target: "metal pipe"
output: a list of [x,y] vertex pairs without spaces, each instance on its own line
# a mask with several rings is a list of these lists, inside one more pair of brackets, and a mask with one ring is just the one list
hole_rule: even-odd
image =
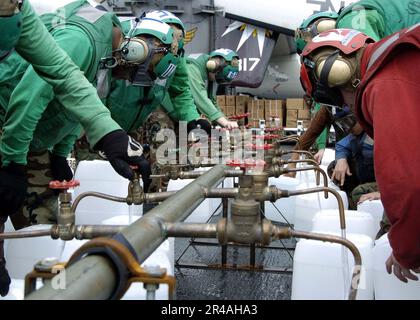
[[145,203],[155,203],[164,201],[175,194],[176,194],[176,191],[166,191],[168,192],[150,193],[145,193],[144,196]]
[[300,150],[282,151],[282,149],[278,155],[281,156],[289,154],[298,154],[305,155],[314,160],[315,160],[314,156],[311,152],[307,151]]
[[204,224],[182,223],[163,223],[163,232],[166,237],[173,237],[194,238],[217,238],[217,224]]
[[[107,236],[111,236],[123,230],[126,226],[117,226],[95,225],[78,225],[71,228],[70,233],[71,239],[75,238],[79,240],[92,239],[98,237]],[[50,228],[42,230],[25,231],[9,232],[0,234],[0,240],[9,239],[14,239],[33,238],[37,237],[50,236],[54,239],[59,239],[61,234],[60,229],[58,225],[52,225]]]
[[282,197],[302,195],[306,194],[322,192],[329,192],[333,194],[336,198],[338,203],[340,219],[340,226],[342,230],[345,230],[346,226],[345,219],[345,215],[344,204],[342,199],[339,193],[335,190],[331,188],[325,187],[321,187],[317,188],[313,188],[302,190],[287,191],[283,190],[279,190],[279,192],[283,194]]
[[113,196],[101,193],[95,192],[85,192],[76,197],[71,207],[71,212],[75,212],[77,208],[81,201],[82,200],[87,197],[94,197],[112,201],[117,202],[126,203],[127,199],[125,198]]
[[[150,211],[144,216],[131,225],[124,229],[120,234],[128,242],[135,252],[139,263],[144,262],[148,256],[154,252],[166,238],[162,230],[163,223],[178,222],[184,221],[200,204],[204,199],[204,189],[219,185],[224,178],[225,171],[226,167],[219,165],[210,170],[178,192],[176,195],[166,200],[160,205]],[[48,282],[41,288],[27,297],[30,300],[93,299],[106,299],[110,298],[117,285],[117,278],[116,273],[109,260],[101,256],[93,255],[85,258],[77,262],[66,269],[66,289],[59,291],[52,288],[52,282]]]
[[[360,275],[362,264],[362,259],[359,251],[353,243],[348,240],[341,237],[329,235],[320,234],[305,232],[300,231],[290,230],[290,232],[293,237],[307,239],[312,240],[316,240],[335,243],[340,244],[348,248],[354,257],[355,265],[352,276],[352,285],[350,288],[349,296],[348,300],[355,300],[357,295],[357,290],[359,283],[360,279]],[[356,284],[355,289],[353,284]]]
[[319,167],[319,165],[317,161],[312,159],[304,159],[300,160],[282,160],[280,164],[293,164],[304,163],[308,163],[312,164],[317,167]]
[[238,195],[239,191],[239,189],[237,188],[218,188],[214,189],[207,189],[203,192],[205,192],[205,198],[234,198]]
[[[312,159],[304,159],[302,160],[281,160],[279,164],[281,165],[290,164],[306,163],[311,164],[316,167],[320,169],[318,162]],[[317,185],[321,184],[320,183],[320,171],[321,170],[317,171],[316,180]]]
[[276,141],[277,144],[285,143],[286,142],[293,142],[291,141],[298,143],[299,143],[299,138],[291,137],[286,137],[288,138],[283,138]]
[[[177,174],[176,178],[181,180],[186,179],[194,179],[198,178],[207,172],[208,171],[182,171]],[[244,173],[242,170],[226,169],[225,172],[225,177],[238,177],[244,175]],[[165,174],[157,174],[155,175],[151,175],[150,178],[153,179],[161,179],[159,178],[167,179],[171,179],[169,175]]]
[[47,236],[50,236],[52,232],[52,226],[48,229],[42,230],[24,231],[8,232],[0,234],[0,240],[11,239],[31,238]]
[[75,227],[75,233],[74,237],[78,240],[92,239],[94,238],[101,237],[105,237],[112,236],[122,231],[126,226],[121,225],[121,226],[116,225],[114,226],[108,225],[110,226],[104,225],[78,225],[76,226]]
[[[306,167],[302,168],[282,168],[283,173],[297,172],[308,171],[314,170],[321,174],[322,174],[324,181],[324,187],[327,188],[328,188],[328,178],[326,174],[323,170],[318,167]],[[316,184],[319,185],[320,183],[319,179],[319,175],[317,175]],[[328,194],[326,191],[325,193],[325,197],[327,200],[328,196]]]

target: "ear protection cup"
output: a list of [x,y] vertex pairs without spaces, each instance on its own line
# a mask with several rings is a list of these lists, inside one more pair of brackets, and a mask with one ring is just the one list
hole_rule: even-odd
[[126,40],[122,43],[120,48],[122,57],[127,63],[134,64],[139,64],[145,61],[149,54],[149,48],[148,44],[144,41],[138,38],[132,38]]
[[356,67],[353,62],[353,59],[343,59],[339,54],[339,50],[327,57],[321,58],[316,62],[316,68],[315,70],[317,78],[322,82],[327,85],[331,88],[344,85],[350,82],[354,76],[356,72]]
[[215,72],[218,68],[218,64],[212,59],[211,59],[207,62],[206,67],[209,72]]
[[340,52],[337,50],[332,54],[325,60],[323,60],[324,64],[322,69],[317,68],[320,72],[318,77],[320,81],[316,81],[313,95],[315,100],[320,103],[328,105],[341,106],[344,104],[344,100],[340,90],[329,85],[328,81],[332,68],[338,57]]
[[[351,69],[348,63],[342,60],[336,60],[331,67],[328,77],[327,82],[329,87],[334,87],[343,85],[349,82],[352,78],[354,74]],[[317,77],[320,79],[323,70],[327,70],[323,67],[325,67],[326,60],[322,60],[317,66],[317,71],[316,69]]]
[[326,31],[331,30],[336,28],[336,20],[330,19],[321,19],[316,23],[316,27],[318,34]]

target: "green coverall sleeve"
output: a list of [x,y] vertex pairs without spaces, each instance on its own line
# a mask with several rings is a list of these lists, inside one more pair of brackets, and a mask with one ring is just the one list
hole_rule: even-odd
[[[321,150],[326,148],[328,135],[329,128],[327,126],[318,137],[316,141],[316,146],[318,150]],[[315,108],[315,112],[317,112],[320,110],[321,106],[319,103],[316,103]]]
[[[2,161],[4,166],[7,166],[11,161],[25,165],[26,161],[27,153],[37,125],[49,103],[54,97],[54,92],[52,87],[46,82],[39,78],[33,67],[29,66],[21,80],[14,90],[10,99],[3,128],[3,135],[0,150],[2,154]],[[66,51],[73,60],[82,70],[88,67],[90,63],[92,55],[92,50],[90,42],[86,35],[75,27],[69,26],[67,28],[59,30],[56,34],[57,43]],[[78,80],[85,79],[84,76]]]
[[207,88],[201,76],[200,70],[193,64],[188,64],[188,71],[190,87],[195,103],[199,111],[207,117],[210,121],[214,121],[224,116],[224,115],[217,106],[212,100],[208,98]]
[[37,73],[54,88],[55,96],[60,102],[66,110],[77,118],[84,128],[91,143],[95,145],[102,137],[111,132],[120,129],[120,126],[111,118],[109,110],[105,107],[97,95],[95,88],[90,84],[79,69],[56,43],[30,5],[29,1],[25,1],[22,8],[23,18],[22,34],[16,46],[16,51],[25,59],[32,64]]
[[82,130],[81,126],[79,126],[73,130],[71,134],[68,135],[57,144],[53,147],[52,153],[58,156],[64,157],[66,158],[72,150],[77,139],[81,136]]
[[376,41],[378,41],[384,37],[385,23],[383,17],[375,10],[370,9],[366,10],[359,10],[351,11],[343,16],[339,21],[337,28],[343,28],[354,29],[362,32],[371,37]]
[[[169,115],[178,121],[184,121],[189,122],[201,118],[194,103],[194,102],[189,83],[186,59],[182,58],[177,66],[176,72],[174,77],[168,89],[168,93],[165,97],[165,103],[172,104],[173,112],[170,112]],[[169,98],[169,101],[166,100]]]

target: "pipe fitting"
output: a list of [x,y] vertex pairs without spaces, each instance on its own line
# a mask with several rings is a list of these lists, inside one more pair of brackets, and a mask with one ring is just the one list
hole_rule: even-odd
[[128,194],[126,198],[126,201],[128,205],[140,205],[144,203],[145,198],[144,191],[140,184],[140,181],[138,176],[137,176],[131,181],[130,182],[128,188]]
[[58,228],[57,232],[61,240],[73,240],[73,234],[74,230],[73,230],[75,223],[75,213],[72,209],[71,204],[72,197],[70,193],[69,194],[66,189],[64,192],[60,193],[59,197],[60,203],[59,213],[57,219]]
[[219,243],[224,244],[228,242],[234,242],[248,244],[261,243],[267,243],[267,238],[271,238],[271,235],[264,235],[264,231],[269,233],[270,227],[266,224],[262,224],[261,218],[259,214],[260,204],[253,200],[248,200],[236,199],[232,204],[232,211],[231,218],[229,221],[225,219],[220,220],[217,227]]
[[261,202],[264,201],[264,197],[263,197],[265,189],[269,186],[268,185],[269,176],[267,172],[260,172],[262,173],[254,174],[252,176],[254,188],[254,193],[255,199],[256,199]]

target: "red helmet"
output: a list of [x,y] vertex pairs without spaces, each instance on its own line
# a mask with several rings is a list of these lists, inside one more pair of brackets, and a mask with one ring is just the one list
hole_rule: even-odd
[[301,78],[301,82],[306,94],[314,98],[314,100],[320,103],[335,105],[339,106],[343,104],[342,96],[339,90],[333,87],[341,86],[353,80],[356,74],[355,59],[350,57],[344,57],[354,53],[361,49],[367,43],[375,41],[366,35],[356,30],[344,29],[335,29],[324,32],[313,38],[311,43],[306,46],[302,55]]
[[326,47],[332,47],[337,49],[341,51],[344,55],[349,55],[355,52],[361,48],[367,43],[374,42],[374,40],[360,31],[349,29],[334,29],[322,33],[312,39],[312,42],[307,45],[303,51],[303,56],[306,57],[319,48]]

